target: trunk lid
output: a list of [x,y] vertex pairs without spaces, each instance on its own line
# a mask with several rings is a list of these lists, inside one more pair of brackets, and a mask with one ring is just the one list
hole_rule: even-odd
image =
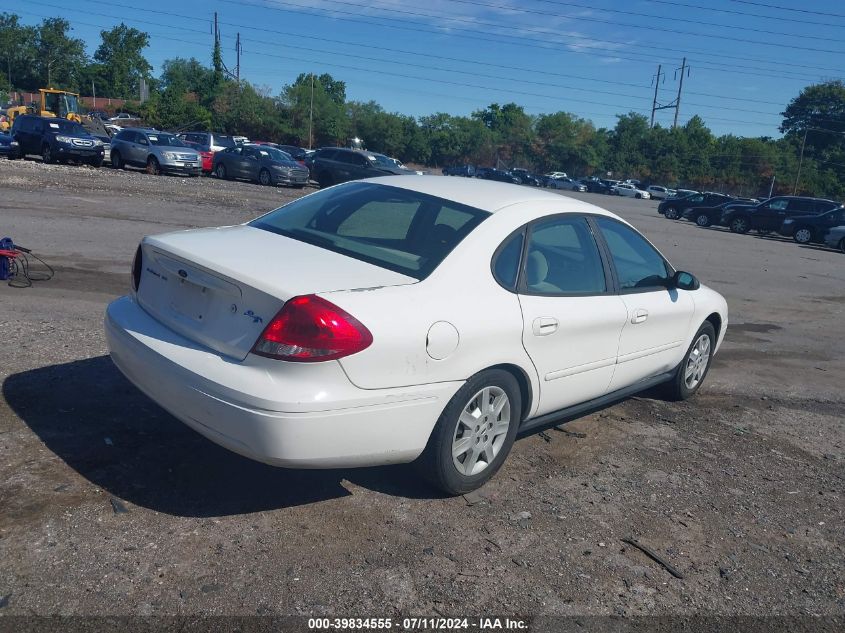
[[312,245],[249,226],[227,227],[184,231],[145,238],[141,245],[142,261],[137,297],[139,304],[156,319],[190,340],[236,359],[245,358],[263,330],[289,298],[298,295],[416,283],[416,279]]

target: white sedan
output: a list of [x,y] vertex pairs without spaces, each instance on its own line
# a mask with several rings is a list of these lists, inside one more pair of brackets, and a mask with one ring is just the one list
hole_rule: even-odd
[[651,195],[646,191],[639,189],[636,185],[629,183],[618,183],[611,189],[612,193],[621,196],[632,197],[640,199],[650,199]]
[[539,428],[663,383],[669,398],[685,399],[699,390],[729,323],[725,299],[688,273],[676,271],[653,245],[625,221],[598,207],[552,193],[496,182],[423,176],[394,176],[341,184],[299,199],[243,225],[182,231],[144,238],[134,258],[132,292],[108,305],[104,326],[113,361],[132,383],[181,421],[218,444],[255,460],[286,467],[333,468],[417,461],[426,477],[454,495],[479,487],[501,467],[518,433]]

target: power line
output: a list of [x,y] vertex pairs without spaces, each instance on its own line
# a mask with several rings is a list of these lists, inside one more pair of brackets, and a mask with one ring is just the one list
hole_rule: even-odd
[[[802,38],[806,36],[796,33],[782,32],[743,26],[724,24],[666,16],[613,8],[602,8],[603,12],[670,21],[674,23],[681,22],[690,23],[703,26],[711,26],[723,29],[737,29],[747,32],[762,33],[768,35],[779,35],[798,38]],[[569,16],[557,13],[521,8],[514,6],[498,5],[481,2],[477,0],[451,0],[459,3],[498,9],[505,9],[516,12],[525,13],[570,19],[574,17],[580,20],[615,24],[619,23],[584,16]],[[595,5],[549,0],[537,0],[552,5],[595,10]],[[711,34],[676,31],[661,28],[660,30],[676,33],[710,38],[715,37],[722,39],[734,39],[727,36],[715,36]],[[842,38],[830,38],[813,35],[813,39],[841,43]],[[654,28],[643,25],[622,24],[621,26],[639,28]]]
[[[627,51],[623,54],[617,50],[601,45],[607,44],[629,48],[643,48],[650,51],[666,51],[674,53],[693,53],[736,60],[747,60],[773,64],[792,65],[788,62],[742,57],[651,45],[647,46],[633,45],[629,42],[588,37],[582,37],[544,31],[537,31],[543,34],[566,38],[575,41],[564,48],[545,39],[491,32],[450,26],[448,30],[466,33],[463,38],[495,43],[522,46],[527,45],[505,41],[501,38],[507,38],[522,42],[531,42],[533,49],[538,44],[546,48],[574,53],[572,47],[598,52],[610,57],[640,62],[646,59],[650,61],[661,61],[661,58],[652,55]],[[338,9],[331,9],[329,14],[279,0],[272,5],[259,5],[241,0],[217,0],[226,3],[281,12],[296,13],[326,19],[334,19],[396,29],[439,35],[445,34],[440,30],[419,28],[417,21],[392,17],[370,16],[370,20],[360,18],[360,12],[345,11]],[[703,60],[690,60],[702,68],[710,68],[716,70],[724,70],[737,74],[752,74],[738,71],[739,68],[753,70],[755,76],[764,76],[781,79],[785,77],[784,71],[780,71],[776,74],[762,74],[766,72],[773,73],[775,69],[750,66],[731,63],[710,62]],[[372,22],[373,19],[415,25],[413,26],[397,26],[380,22]],[[822,71],[841,72],[840,68],[810,67]],[[806,74],[793,77],[797,80],[806,81]],[[494,38],[480,37],[479,32],[495,36]],[[498,28],[518,28],[493,24]],[[429,19],[442,17],[428,15]],[[353,17],[338,17],[339,14]]]
[[[545,35],[550,35],[549,31],[525,26],[514,26],[498,23],[481,21],[474,18],[467,18],[451,16],[444,14],[436,15],[379,6],[379,10],[411,16],[437,19],[490,26],[498,28],[539,33]],[[745,43],[776,47],[780,49],[786,48],[790,49],[841,55],[845,55],[845,50],[835,50],[801,46],[769,41],[745,39]],[[613,25],[617,27],[646,29],[651,31],[656,30],[651,26],[620,23],[616,21],[584,16],[578,16],[579,20]],[[712,34],[705,34],[679,30],[662,28],[662,32],[735,41],[735,37]],[[342,0],[323,0],[327,2],[348,6],[353,6],[360,9],[360,5]],[[288,5],[285,1],[276,4]],[[615,10],[607,9],[607,11],[613,12]],[[299,7],[303,5],[293,5]]]
[[713,12],[744,16],[796,23],[839,28],[845,28],[845,25],[830,24],[827,22],[804,20],[793,17],[774,16],[715,7],[696,4],[692,4],[670,0],[646,0],[647,2],[689,8],[693,8]]
[[[331,51],[312,47],[308,50],[333,55],[339,55],[383,63],[390,63],[446,72],[478,76],[499,80],[504,80],[533,85],[549,85],[547,82],[480,74],[475,71],[463,71],[459,69],[436,67],[409,62],[351,54],[347,52]],[[604,84],[619,85],[637,88],[647,88],[646,84],[638,84],[593,78],[549,71],[539,71],[543,74],[570,79],[599,82]],[[708,109],[720,108],[718,109],[771,116],[780,116],[780,113],[731,107],[717,106],[690,102],[691,106]],[[455,62],[465,61],[457,58],[401,50],[353,43],[353,45],[382,50],[417,55],[426,55],[430,57]],[[567,90],[586,92],[637,99],[642,97],[639,95],[621,94],[617,91],[611,92],[568,85]],[[474,62],[474,64],[498,68],[535,73],[534,69],[481,62]],[[252,42],[275,47],[299,49],[301,47],[263,40],[251,39]],[[274,30],[228,23],[221,20],[220,24],[272,33],[288,35]],[[153,11],[168,16],[188,19],[192,17],[163,11]],[[687,94],[723,98],[721,95],[688,91]],[[173,28],[184,28],[147,21],[135,20],[142,23]],[[727,99],[770,104],[766,101],[727,97]],[[298,36],[328,42],[339,42],[336,40],[307,36]],[[33,1],[33,3],[59,8],[48,3]],[[89,13],[106,17],[118,17],[95,12]],[[115,6],[128,6],[113,2]],[[202,31],[192,30],[199,33]]]
[[768,8],[801,13],[818,15],[832,17],[845,18],[845,14],[834,13],[817,11],[805,9],[798,9],[791,7],[786,7],[779,5],[770,4],[748,0],[731,0],[731,1],[743,4],[748,4]]

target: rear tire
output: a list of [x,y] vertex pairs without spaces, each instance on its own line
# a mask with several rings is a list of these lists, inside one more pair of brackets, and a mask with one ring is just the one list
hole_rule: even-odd
[[844,255],[845,253],[845,238],[843,238],[839,243],[839,249]]
[[460,495],[480,487],[494,476],[505,460],[513,444],[521,419],[521,398],[519,386],[513,375],[501,369],[484,370],[470,378],[448,403],[437,422],[424,452],[417,462],[423,476],[434,485],[450,495]]
[[321,189],[329,187],[334,184],[334,178],[328,172],[324,172],[319,174],[317,180],[319,185]]
[[147,161],[146,166],[146,172],[151,175],[161,175],[161,171],[160,166],[157,160],[154,156],[150,156]]
[[701,214],[696,217],[696,225],[703,227],[707,227],[711,226],[711,221],[708,215],[704,214]]
[[664,212],[664,216],[668,219],[674,220],[678,219],[678,212],[676,208],[672,206],[668,206]]
[[748,232],[750,227],[747,219],[740,217],[732,220],[729,227],[732,232],[740,234],[744,234]]
[[705,321],[696,334],[674,377],[666,384],[665,393],[667,399],[678,401],[688,399],[697,392],[704,380],[711,364],[716,342],[715,330],[709,321]]

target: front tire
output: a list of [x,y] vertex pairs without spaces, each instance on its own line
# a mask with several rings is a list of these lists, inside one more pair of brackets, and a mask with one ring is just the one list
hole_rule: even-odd
[[319,174],[317,180],[319,185],[321,189],[328,188],[334,184],[334,180],[332,176],[328,172],[324,172]]
[[125,165],[121,156],[119,152],[113,152],[111,156],[111,164],[113,168],[118,169],[124,169]]
[[152,156],[150,156],[147,161],[146,166],[146,172],[151,175],[161,175],[161,171],[160,166],[156,158]]
[[51,147],[46,143],[42,149],[42,158],[44,164],[53,164],[55,161],[52,151]]
[[643,197],[639,194],[636,194],[635,197],[636,199],[640,199]]
[[813,238],[813,233],[811,229],[806,227],[801,227],[795,231],[793,237],[794,241],[800,244],[807,244],[811,242]]
[[839,243],[839,249],[844,255],[845,253],[845,238],[843,238]]
[[259,183],[264,186],[270,186],[272,183],[272,178],[269,171],[266,169],[262,169],[259,174]]
[[214,173],[217,178],[223,180],[227,179],[227,174],[225,166],[220,162],[215,169]]
[[667,384],[666,395],[668,399],[678,401],[688,399],[697,392],[704,380],[711,364],[716,342],[716,335],[713,326],[709,321],[705,321],[696,333],[690,346],[673,379]]
[[678,212],[676,208],[672,206],[668,206],[664,212],[664,216],[668,219],[674,220],[678,219]]
[[99,157],[94,159],[90,162],[90,163],[92,167],[97,168],[103,167],[102,166],[104,161],[104,157]]
[[518,383],[512,374],[499,369],[481,371],[468,380],[448,403],[437,422],[425,450],[417,463],[424,477],[447,494],[458,495],[477,489],[493,477],[504,462],[514,442],[521,419],[521,397]]

